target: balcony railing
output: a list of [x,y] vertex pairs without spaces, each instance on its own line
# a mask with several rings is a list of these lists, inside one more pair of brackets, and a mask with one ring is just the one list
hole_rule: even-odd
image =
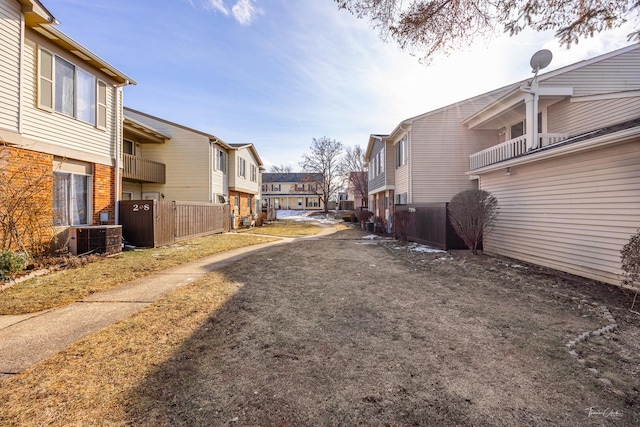
[[[524,135],[505,142],[488,148],[479,152],[475,153],[470,156],[470,170],[475,170],[493,164],[508,160],[523,155],[527,153],[527,144],[526,135]],[[560,133],[542,133],[538,135],[538,147],[545,147],[568,138],[568,134]]]
[[128,154],[123,154],[123,178],[144,182],[155,183],[160,183],[164,184],[166,181],[165,164],[156,162],[132,155]]

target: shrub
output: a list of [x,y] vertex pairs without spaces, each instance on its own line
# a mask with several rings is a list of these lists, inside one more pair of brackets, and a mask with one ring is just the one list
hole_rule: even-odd
[[25,269],[27,262],[26,256],[21,253],[4,250],[0,254],[0,279],[5,279],[15,274],[16,273]]
[[632,235],[628,242],[624,246],[621,251],[622,270],[624,277],[622,284],[633,287],[640,285],[640,229],[638,229],[634,235]]
[[356,217],[355,213],[351,213],[353,214],[350,214],[350,221],[353,222],[357,222],[357,215]]
[[357,217],[358,219],[361,223],[366,222],[374,215],[373,212],[367,210],[363,210],[358,212]]
[[449,204],[449,216],[453,227],[456,232],[465,243],[474,255],[477,254],[477,249],[483,240],[484,235],[491,229],[498,212],[498,203],[496,198],[488,192],[483,190],[466,190],[455,195],[451,200]]
[[385,218],[380,216],[376,216],[374,219],[375,227],[377,233],[385,233],[387,228],[387,222]]

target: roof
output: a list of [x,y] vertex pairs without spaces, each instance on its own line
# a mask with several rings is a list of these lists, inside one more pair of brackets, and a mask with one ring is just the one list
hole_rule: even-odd
[[297,182],[320,181],[322,180],[322,174],[318,173],[262,173],[262,183],[280,183]]
[[[541,82],[565,73],[576,70],[595,63],[623,54],[640,48],[640,44],[635,44],[585,60],[562,67],[558,69],[541,74],[537,76],[537,81]],[[488,111],[496,105],[517,94],[522,93],[521,84],[530,83],[530,78],[516,82],[511,87],[511,89],[506,92],[500,97],[494,100],[464,119],[462,122],[464,124],[468,123],[474,118],[479,116],[486,111]]]
[[201,131],[164,119],[124,106],[124,113],[125,119],[130,119],[136,121],[129,115],[128,117],[127,113],[132,113],[137,114],[174,126],[206,137],[222,146],[227,149],[233,148],[228,144],[214,135]]
[[229,144],[231,150],[238,150],[245,149],[245,148],[252,152],[254,157],[258,163],[258,166],[262,167],[263,163],[255,147],[252,143],[246,143],[242,144],[234,143],[233,144]]

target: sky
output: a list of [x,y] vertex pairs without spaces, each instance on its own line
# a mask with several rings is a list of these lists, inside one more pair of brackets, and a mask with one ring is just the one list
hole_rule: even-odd
[[626,36],[636,23],[586,39],[568,49],[558,46],[551,33],[524,32],[513,38],[499,34],[489,40],[481,40],[448,56],[438,56],[428,67],[392,43],[383,43],[368,22],[339,9],[335,0],[43,0],[44,5],[61,24],[57,28],[137,82],[125,88],[125,106],[213,135],[228,143],[253,143],[267,171],[273,166],[290,166],[297,172],[303,155],[309,153],[313,138],[326,137],[340,141],[346,146],[366,148],[370,134],[388,134],[403,120],[530,77],[529,58],[539,49],[550,49],[554,56],[549,71],[629,45]]

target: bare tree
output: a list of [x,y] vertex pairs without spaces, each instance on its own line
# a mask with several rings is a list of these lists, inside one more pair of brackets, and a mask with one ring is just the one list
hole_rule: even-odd
[[[640,0],[496,0],[490,1],[466,0],[335,0],[341,9],[346,9],[358,17],[369,19],[371,26],[379,32],[382,39],[394,41],[403,49],[421,56],[424,62],[429,62],[436,53],[447,54],[457,49],[468,45],[477,38],[495,35],[499,29],[513,36],[528,27],[536,31],[554,30],[561,45],[568,47],[579,42],[579,38],[590,37],[602,31],[619,27],[636,13],[640,14]],[[628,35],[629,41],[640,41],[640,29]]]
[[291,165],[284,165],[276,166],[278,165],[275,165],[271,166],[270,171],[272,173],[291,173],[293,172],[292,167]]
[[340,187],[339,179],[341,167],[341,157],[343,150],[343,146],[341,142],[324,136],[320,138],[313,138],[312,143],[310,147],[311,153],[303,155],[303,160],[299,163],[304,173],[308,173],[309,179],[315,183],[324,206],[324,212],[328,212],[328,202],[337,192]]
[[52,201],[53,187],[53,178],[50,166],[36,163],[32,163],[25,159],[19,160],[11,157],[16,153],[0,140],[0,250],[7,251],[17,249],[21,251],[29,258],[48,250],[53,234],[53,205]]
[[474,255],[477,255],[477,249],[484,237],[492,227],[498,212],[498,203],[496,198],[489,192],[482,190],[466,190],[455,195],[451,200],[449,204],[449,216],[453,227],[456,232],[469,248]]
[[364,153],[362,149],[358,144],[353,147],[347,146],[341,164],[341,172],[347,188],[352,188],[355,195],[361,198],[362,202],[362,207],[366,207],[368,204],[368,176]]

